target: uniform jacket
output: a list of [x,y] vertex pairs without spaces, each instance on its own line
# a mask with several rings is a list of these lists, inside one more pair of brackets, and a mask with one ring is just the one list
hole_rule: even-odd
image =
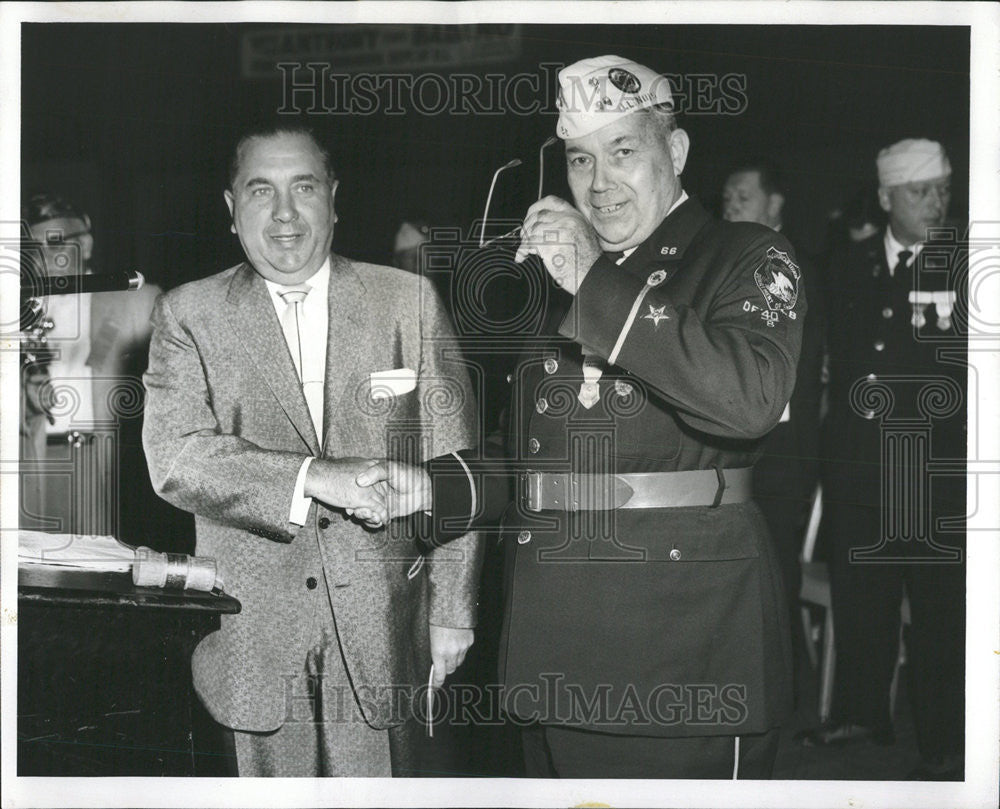
[[[913,455],[913,463],[926,465],[929,460],[964,459],[966,452],[966,335],[965,315],[956,291],[955,268],[961,266],[957,244],[927,242],[918,258],[907,271],[890,277],[884,250],[884,235],[880,233],[834,256],[829,274],[828,342],[830,362],[829,411],[824,428],[824,507],[835,507],[839,504],[878,507],[882,496],[883,444],[890,431],[930,429],[930,442],[922,456]],[[931,304],[918,313],[910,299],[915,290],[948,295],[956,302],[948,319],[939,304]],[[923,323],[914,321],[922,313]]]
[[[288,521],[297,471],[306,457],[420,457],[470,444],[474,401],[465,374],[451,351],[451,330],[430,287],[416,276],[331,255],[328,346],[324,412],[324,446],[320,448],[278,319],[262,278],[246,263],[163,295],[155,309],[143,439],[155,488],[167,501],[196,514],[197,554],[217,558],[226,590],[242,602],[241,614],[223,617],[221,628],[201,641],[193,656],[194,686],[214,718],[239,730],[268,731],[280,726],[286,713],[285,680],[301,672],[318,599],[331,598],[347,667],[367,722],[377,728],[401,723],[410,704],[391,691],[426,683],[429,667],[428,622],[451,627],[473,627],[479,561],[478,542],[472,534],[433,554],[415,576],[407,577],[419,553],[411,538],[390,530],[369,531],[314,502],[301,529]],[[373,399],[369,373],[397,369],[416,371],[415,389]]]
[[[762,731],[777,724],[790,701],[788,631],[779,572],[762,515],[752,502],[721,506],[575,512],[527,512],[516,499],[507,503],[501,530],[508,556],[501,668],[510,710],[514,715],[608,732],[668,736],[733,734]],[[759,225],[714,222],[695,200],[682,203],[620,267],[604,256],[593,265],[555,330],[525,355],[514,376],[509,456],[514,470],[634,473],[737,468],[751,465],[761,437],[777,422],[793,389],[805,306],[803,284],[785,237]],[[579,403],[584,349],[605,361],[600,401],[588,410]],[[481,519],[503,510],[502,486],[485,475],[476,496]],[[459,483],[435,495],[435,518],[463,510]]]

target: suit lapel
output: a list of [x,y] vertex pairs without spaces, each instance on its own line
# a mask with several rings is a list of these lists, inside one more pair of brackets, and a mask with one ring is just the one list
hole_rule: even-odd
[[[364,374],[371,351],[366,339],[369,331],[364,325],[371,322],[366,297],[366,288],[349,260],[331,253],[331,268],[328,298],[329,323],[325,375],[323,432],[325,449],[331,446],[331,440],[337,442],[338,423],[337,413],[345,405],[354,405],[354,399],[364,381]],[[348,419],[353,424],[357,419]]]
[[314,456],[319,454],[319,444],[308,410],[307,404],[271,299],[264,280],[245,262],[236,272],[232,280],[227,298],[226,316],[257,371],[258,377],[273,393],[282,409]]

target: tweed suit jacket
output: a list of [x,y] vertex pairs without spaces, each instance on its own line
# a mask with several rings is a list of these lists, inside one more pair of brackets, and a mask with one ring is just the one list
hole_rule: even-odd
[[[312,640],[314,617],[329,593],[351,682],[368,724],[379,729],[402,723],[411,705],[399,692],[426,682],[430,663],[428,622],[449,627],[474,627],[480,544],[475,534],[430,554],[415,576],[411,569],[420,554],[415,542],[392,529],[368,530],[314,501],[302,528],[288,522],[296,476],[305,457],[377,457],[407,455],[420,459],[469,445],[473,440],[474,399],[447,320],[425,279],[389,268],[353,262],[332,253],[324,414],[324,446],[320,448],[288,349],[263,279],[246,263],[171,291],[157,302],[148,372],[144,443],[155,490],[169,502],[196,515],[197,553],[217,559],[226,590],[242,602],[242,614],[223,617],[221,628],[201,641],[193,656],[194,686],[214,719],[237,730],[266,731],[282,726],[292,706],[287,698]],[[411,368],[417,377],[414,390],[373,399],[370,373]]]

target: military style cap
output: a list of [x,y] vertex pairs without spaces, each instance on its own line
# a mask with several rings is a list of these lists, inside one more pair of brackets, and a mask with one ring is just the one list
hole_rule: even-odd
[[880,151],[877,158],[878,179],[881,186],[886,187],[940,178],[951,174],[951,166],[943,147],[937,142],[924,139],[905,139]]
[[607,55],[582,60],[561,70],[558,75],[559,85],[557,135],[565,140],[585,136],[637,110],[655,105],[673,103],[668,79],[641,64],[613,55]]

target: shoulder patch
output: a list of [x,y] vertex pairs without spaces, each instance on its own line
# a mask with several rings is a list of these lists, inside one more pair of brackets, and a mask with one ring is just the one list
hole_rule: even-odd
[[797,302],[800,271],[798,267],[790,258],[787,252],[783,252],[772,246],[768,248],[761,262],[754,271],[755,281],[769,309],[789,313],[793,310]]

